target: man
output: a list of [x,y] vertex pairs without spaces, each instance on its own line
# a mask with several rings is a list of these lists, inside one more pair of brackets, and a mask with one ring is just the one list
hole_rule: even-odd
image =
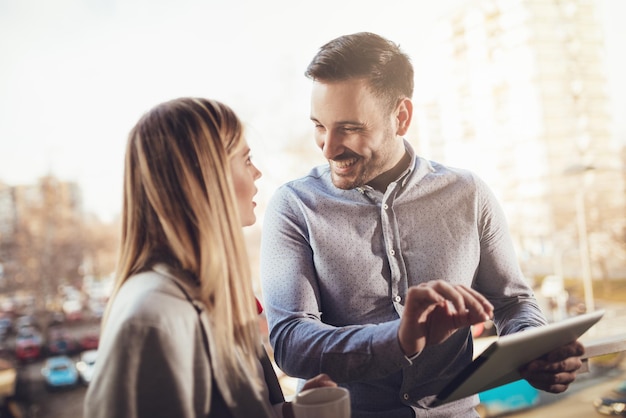
[[[477,395],[429,410],[429,401],[472,357],[471,326],[492,317],[501,336],[546,323],[519,268],[502,211],[488,187],[471,172],[446,167],[418,157],[404,137],[412,119],[413,69],[409,59],[395,44],[373,33],[358,33],[337,38],[322,47],[305,72],[312,81],[311,118],[315,126],[315,140],[329,164],[313,169],[308,176],[288,183],[277,190],[265,214],[261,255],[261,274],[272,343],[278,365],[289,375],[307,379],[322,372],[350,390],[354,417],[476,417]],[[575,379],[575,372],[581,365],[582,345],[576,341],[527,366],[522,373],[536,388],[560,393]]]

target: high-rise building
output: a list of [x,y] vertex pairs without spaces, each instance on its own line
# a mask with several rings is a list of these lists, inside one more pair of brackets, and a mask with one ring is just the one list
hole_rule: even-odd
[[438,80],[429,80],[431,95],[416,98],[420,148],[433,160],[474,170],[490,184],[504,206],[525,272],[529,275],[556,273],[580,277],[582,255],[579,238],[587,239],[595,277],[625,276],[624,233],[626,226],[626,194],[622,145],[611,133],[610,96],[605,75],[603,33],[594,0],[476,0],[454,11],[441,22],[436,54],[429,64],[436,69]]
[[[78,232],[83,218],[80,190],[76,183],[61,181],[52,176],[47,176],[32,184],[12,186],[0,184],[0,261],[3,279],[0,283],[2,289],[30,287],[40,284],[53,286],[57,281],[65,278],[77,271],[82,259],[82,254],[75,249],[81,246],[81,237]],[[63,256],[57,257],[60,252]]]

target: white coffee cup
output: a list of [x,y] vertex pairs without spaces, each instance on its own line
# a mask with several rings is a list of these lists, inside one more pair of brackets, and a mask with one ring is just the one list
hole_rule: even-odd
[[350,418],[351,411],[349,391],[341,387],[319,387],[305,390],[297,394],[293,401],[293,410],[296,418]]

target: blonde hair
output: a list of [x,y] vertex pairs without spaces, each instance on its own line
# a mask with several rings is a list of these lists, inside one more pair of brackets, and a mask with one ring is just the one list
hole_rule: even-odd
[[181,98],[163,103],[153,108],[142,117],[129,134],[125,160],[121,245],[113,294],[107,308],[107,314],[115,296],[124,282],[133,275],[149,269],[157,262],[165,262],[176,270],[183,271],[197,279],[202,300],[212,320],[212,331],[220,363],[226,367],[228,372],[247,377],[260,345],[255,299],[252,287],[250,268],[230,172],[230,157],[244,144],[242,124],[231,108],[217,101],[198,98]]

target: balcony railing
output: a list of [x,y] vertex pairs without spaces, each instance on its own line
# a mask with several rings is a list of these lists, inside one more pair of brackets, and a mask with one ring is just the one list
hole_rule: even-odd
[[583,357],[583,366],[579,371],[579,373],[589,372],[590,370],[589,360],[595,357],[623,352],[626,351],[626,334],[621,334],[614,336],[610,336],[583,342],[585,346],[585,353]]

